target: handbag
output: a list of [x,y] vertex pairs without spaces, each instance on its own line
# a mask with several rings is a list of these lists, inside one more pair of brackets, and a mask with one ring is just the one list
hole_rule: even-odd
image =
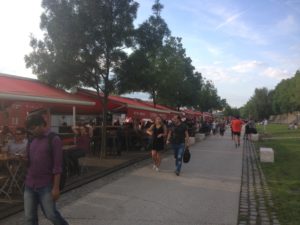
[[251,128],[251,133],[253,134],[257,134],[257,129],[255,128]]
[[184,151],[183,160],[184,163],[188,163],[190,161],[191,155],[188,147],[186,147]]

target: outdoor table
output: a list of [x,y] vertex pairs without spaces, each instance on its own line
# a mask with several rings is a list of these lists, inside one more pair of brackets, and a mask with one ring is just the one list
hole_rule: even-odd
[[24,162],[25,162],[24,158],[19,155],[11,155],[6,153],[2,153],[1,155],[0,153],[0,163],[6,170],[6,174],[5,172],[2,176],[3,179],[5,176],[5,180],[2,185],[0,190],[10,201],[11,199],[11,195],[15,193],[14,188],[21,194],[23,193],[22,187],[23,187],[23,179],[22,173],[25,172],[21,170],[24,168]]

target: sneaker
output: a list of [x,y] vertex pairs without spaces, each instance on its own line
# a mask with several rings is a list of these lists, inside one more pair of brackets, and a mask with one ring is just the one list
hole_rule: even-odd
[[156,165],[156,169],[155,167],[156,172],[159,172],[159,169]]
[[178,177],[180,174],[180,172],[179,171],[175,171],[175,173]]
[[157,166],[156,168],[156,165],[153,165],[152,169],[155,170],[156,170]]

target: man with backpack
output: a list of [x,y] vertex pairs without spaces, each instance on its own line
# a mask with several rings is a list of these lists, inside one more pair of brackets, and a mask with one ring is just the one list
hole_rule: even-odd
[[27,119],[26,124],[27,129],[32,137],[29,142],[27,149],[28,165],[27,173],[25,179],[24,201],[25,221],[25,225],[38,225],[38,212],[37,214],[38,205],[40,205],[43,212],[47,219],[49,219],[54,225],[69,225],[56,209],[56,202],[60,195],[60,184],[62,169],[62,162],[63,158],[62,145],[60,138],[56,135],[50,139],[49,135],[54,134],[47,128],[47,124],[42,115],[32,115]]

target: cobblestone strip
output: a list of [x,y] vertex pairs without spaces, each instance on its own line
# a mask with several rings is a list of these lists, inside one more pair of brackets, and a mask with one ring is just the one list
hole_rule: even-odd
[[253,143],[249,141],[245,141],[243,147],[243,159],[242,178],[240,198],[239,216],[238,221],[238,225],[278,225],[280,224],[273,210],[273,205],[271,193],[269,189],[264,175],[260,165],[259,158]]

